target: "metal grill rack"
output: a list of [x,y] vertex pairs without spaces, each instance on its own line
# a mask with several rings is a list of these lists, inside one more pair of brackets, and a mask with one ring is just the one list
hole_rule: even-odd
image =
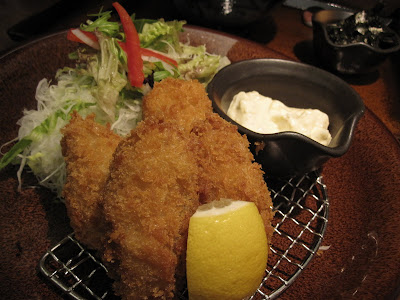
[[112,292],[112,283],[107,274],[107,268],[88,250],[76,240],[73,233],[63,239],[53,247],[47,251],[40,261],[39,266],[41,273],[59,288],[64,293],[70,296],[74,299],[111,299],[115,298]]
[[278,179],[272,180],[267,180],[274,206],[275,216],[273,222],[274,228],[274,232],[270,248],[266,273],[260,287],[250,299],[262,299],[266,300],[275,299],[289,287],[305,268],[317,252],[323,239],[328,221],[329,205],[326,186],[323,182],[322,177],[319,173],[315,171],[303,176],[291,178],[287,180]]
[[[329,204],[326,187],[319,172],[315,171],[303,176],[291,178],[287,180],[266,178],[274,206],[275,216],[273,221],[274,231],[265,276],[258,290],[250,299],[255,300],[261,299],[266,300],[276,299],[283,291],[287,289],[300,274],[318,251],[325,232],[328,220]],[[119,299],[112,293],[112,281],[108,278],[106,267],[98,260],[94,254],[86,249],[70,234],[52,248],[48,250],[40,260],[39,267],[42,274],[57,286],[65,293],[75,299]],[[180,295],[180,299],[187,299],[187,293]]]

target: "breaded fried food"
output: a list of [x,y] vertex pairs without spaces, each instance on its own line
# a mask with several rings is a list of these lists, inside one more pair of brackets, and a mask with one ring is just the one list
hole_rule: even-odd
[[211,101],[208,97],[203,85],[196,80],[190,81],[168,78],[156,84],[151,92],[143,99],[143,118],[152,117],[162,121],[166,120],[176,123],[191,135],[191,144],[198,161],[200,168],[199,194],[201,203],[206,203],[223,198],[229,198],[255,202],[263,218],[268,237],[271,237],[273,230],[271,224],[273,216],[271,209],[272,203],[268,189],[264,180],[260,165],[254,162],[254,158],[249,149],[249,143],[246,137],[240,135],[236,127],[223,119],[212,111]]
[[191,131],[194,122],[205,119],[206,115],[212,112],[212,107],[211,102],[206,93],[203,85],[196,80],[192,80],[188,81],[179,79],[167,78],[162,81],[157,83],[156,82],[152,91],[145,96],[143,100],[143,118],[153,117],[162,121],[171,121],[175,122],[180,126],[184,128],[187,132]]
[[77,238],[90,248],[96,249],[100,249],[101,245],[101,239],[104,233],[101,211],[99,205],[99,200],[109,172],[109,166],[114,152],[121,139],[120,137],[112,132],[108,126],[102,126],[94,121],[94,115],[90,115],[84,120],[75,111],[70,122],[62,131],[63,137],[61,143],[63,156],[65,157],[67,172],[67,179],[63,190],[63,194],[69,217],[71,226],[74,230]]
[[104,255],[105,260],[115,279],[114,290],[124,299],[172,299],[177,289],[176,284],[184,282],[185,268],[186,243],[189,219],[199,206],[198,197],[198,167],[194,156],[189,147],[189,135],[181,130],[177,125],[147,117],[118,147],[110,167],[110,175],[104,191],[103,204],[105,217],[110,225],[109,238]]
[[194,127],[192,134],[196,136],[195,143],[192,144],[197,158],[200,170],[199,175],[199,196],[201,204],[208,203],[214,200],[222,198],[229,198],[235,200],[251,201],[255,203],[264,221],[266,231],[269,239],[271,238],[273,230],[271,223],[273,216],[272,209],[272,202],[269,191],[263,177],[263,172],[259,164],[255,163],[253,156],[249,149],[249,143],[246,137],[240,134],[235,126],[227,122],[218,115],[214,113],[209,115],[205,121],[197,122]]
[[224,198],[255,202],[264,221],[268,237],[272,235],[272,202],[259,165],[254,163],[247,139],[239,134],[236,127],[212,112],[211,103],[202,84],[196,81],[186,81],[175,79],[164,79],[145,97],[143,107],[144,120],[131,133],[129,137],[122,139],[111,132],[109,128],[96,124],[92,115],[83,120],[76,113],[63,131],[64,135],[62,146],[67,165],[67,182],[64,188],[64,194],[71,223],[79,240],[91,247],[100,250],[103,261],[108,267],[110,277],[114,279],[114,291],[124,299],[175,299],[185,283],[186,247],[189,219],[201,204]]

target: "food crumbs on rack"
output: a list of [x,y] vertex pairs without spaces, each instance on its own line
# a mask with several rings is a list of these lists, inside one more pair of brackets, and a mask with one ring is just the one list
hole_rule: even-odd
[[324,246],[323,245],[319,247],[316,253],[318,256],[322,256],[322,255],[325,251],[329,250],[329,249],[331,246],[332,245]]

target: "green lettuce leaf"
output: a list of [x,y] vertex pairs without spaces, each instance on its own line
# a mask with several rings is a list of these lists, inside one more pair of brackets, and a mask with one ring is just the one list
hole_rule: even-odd
[[87,20],[86,24],[81,24],[80,29],[84,30],[85,31],[92,32],[97,31],[102,33],[107,36],[112,37],[120,37],[120,25],[118,22],[108,21],[111,17],[111,11],[101,12],[101,11],[97,14],[90,14],[87,16],[94,16],[98,18],[93,21],[91,20]]
[[128,82],[126,74],[126,65],[121,64],[121,52],[116,39],[98,33],[99,44],[101,49],[100,56],[93,56],[88,62],[88,70],[94,78],[97,83],[97,86],[93,88],[92,92],[96,98],[98,106],[103,110],[108,117],[109,122],[115,122],[116,105],[120,91],[126,86]]
[[145,48],[151,48],[163,52],[168,53],[168,48],[172,46],[176,52],[180,53],[179,33],[183,31],[183,25],[187,22],[183,21],[173,21],[165,22],[164,20],[160,20],[152,23],[146,22],[141,29],[142,29],[139,34],[139,38],[141,43],[141,46]]

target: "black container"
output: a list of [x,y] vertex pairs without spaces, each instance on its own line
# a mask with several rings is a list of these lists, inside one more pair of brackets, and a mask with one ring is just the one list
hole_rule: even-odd
[[[246,135],[250,142],[250,148],[257,162],[260,163],[268,176],[283,177],[304,174],[319,169],[329,158],[342,156],[350,146],[357,122],[364,112],[363,102],[359,95],[345,82],[336,76],[326,71],[306,64],[276,59],[252,59],[231,64],[220,70],[209,84],[207,90],[215,111],[225,119],[237,126],[240,133]],[[226,113],[234,95],[241,91],[249,92],[255,90],[261,94],[281,101],[288,106],[300,108],[316,108],[328,114],[330,121],[329,130],[333,139],[327,147],[301,134],[293,132],[286,132],[271,134],[260,134],[247,129],[231,119]]]
[[387,57],[390,54],[400,49],[400,39],[397,33],[388,28],[384,28],[394,37],[395,41],[394,46],[385,49],[372,46],[366,43],[360,42],[343,45],[333,43],[328,34],[326,26],[331,23],[335,23],[345,19],[352,15],[352,12],[337,10],[321,10],[313,15],[312,24],[313,22],[313,38],[314,52],[320,63],[323,67],[329,70],[345,74],[361,74],[374,71]]

